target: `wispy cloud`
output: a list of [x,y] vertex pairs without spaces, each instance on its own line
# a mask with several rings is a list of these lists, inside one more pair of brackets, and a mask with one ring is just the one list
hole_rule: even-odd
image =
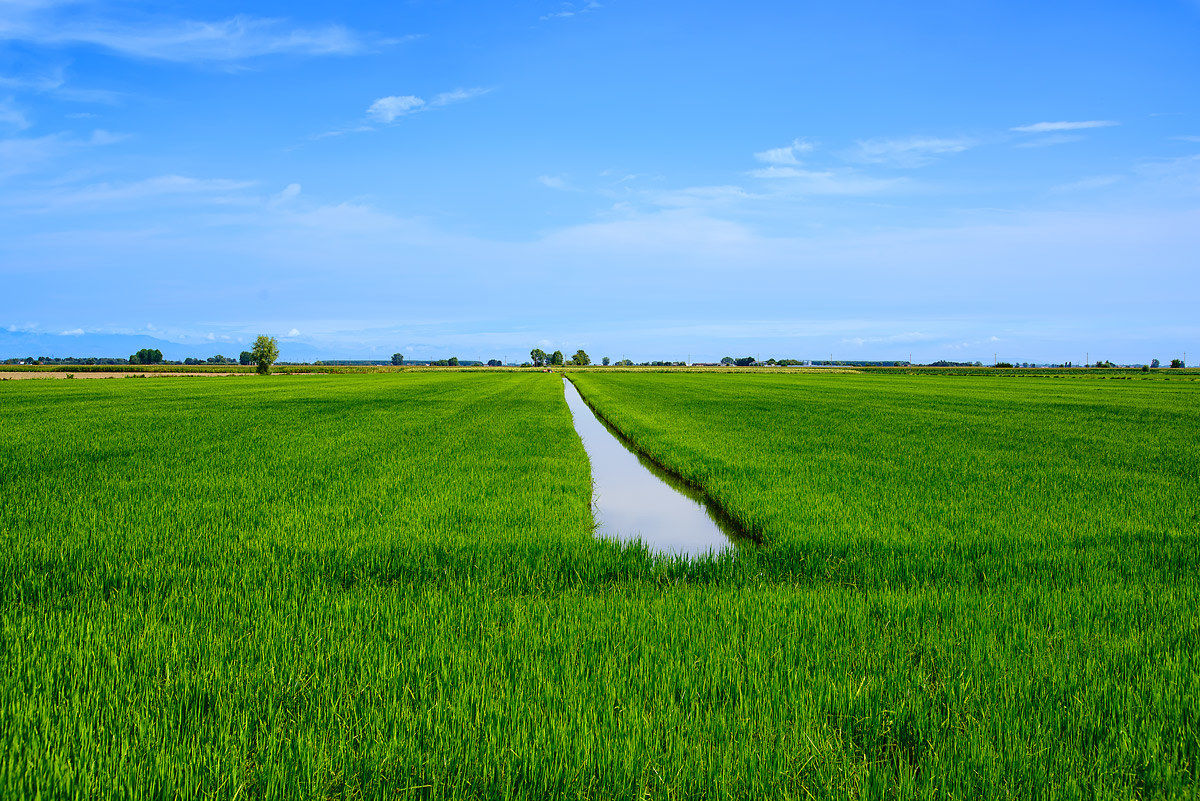
[[487,93],[489,89],[476,87],[467,89],[461,88],[438,94],[428,101],[416,95],[400,95],[383,97],[375,100],[367,110],[366,117],[379,123],[390,124],[401,117],[432,108],[442,107],[471,99]]
[[871,194],[895,189],[904,182],[903,179],[882,179],[864,175],[851,170],[810,170],[789,166],[775,165],[754,170],[750,173],[753,177],[787,182],[789,192],[797,194],[828,195],[854,195]]
[[1119,122],[1107,120],[1090,120],[1086,121],[1071,121],[1041,122],[1012,127],[1012,131],[1027,133],[1041,133],[1078,130],[1118,126]]
[[909,137],[894,139],[879,138],[858,141],[853,149],[845,155],[851,161],[900,167],[917,167],[932,163],[940,156],[962,152],[974,146],[976,141],[966,138],[920,137]]
[[1063,144],[1067,144],[1083,140],[1083,136],[1076,134],[1054,134],[1026,141],[1019,142],[1013,147],[1022,148],[1035,148],[1053,146]]
[[30,124],[23,111],[16,107],[11,99],[6,100],[0,99],[0,126],[5,126],[15,129],[19,131],[28,128]]
[[778,165],[796,165],[800,163],[797,154],[811,152],[814,148],[813,144],[797,137],[790,145],[765,150],[754,154],[755,159],[764,163]]
[[122,183],[105,183],[90,185],[67,191],[31,198],[43,206],[58,207],[70,205],[119,203],[174,196],[221,196],[254,186],[253,182],[224,179],[200,179],[177,175],[163,175],[142,180]]
[[296,27],[280,19],[236,15],[225,20],[205,21],[184,20],[165,23],[106,19],[82,20],[80,11],[59,15],[53,13],[53,4],[17,3],[17,10],[0,23],[0,39],[16,40],[51,46],[92,46],[129,57],[176,62],[234,62],[269,55],[286,54],[316,56],[356,54],[394,41],[367,37],[339,25]]
[[559,10],[542,15],[539,19],[544,21],[554,19],[565,19],[592,12],[602,7],[600,3],[591,0],[588,2],[579,3],[567,2],[561,4]]
[[722,207],[730,206],[760,197],[739,186],[731,185],[719,185],[717,186],[700,186],[653,193],[651,198],[658,206],[692,209]]
[[0,87],[19,92],[27,92],[41,94],[47,94],[73,102],[114,104],[121,98],[120,93],[107,90],[69,86],[63,68],[58,68],[35,75],[11,76],[0,76]]
[[1105,188],[1121,181],[1124,176],[1116,175],[1099,175],[1085,178],[1053,187],[1051,191],[1057,193],[1083,192]]
[[300,183],[290,183],[282,190],[271,198],[269,202],[272,206],[277,206],[288,203],[301,195],[302,189]]
[[842,338],[841,342],[860,346],[868,344],[887,344],[892,343],[897,344],[923,342],[934,338],[932,335],[917,331],[913,331],[889,335],[873,336],[865,336]]
[[425,101],[420,97],[409,95],[403,96],[388,96],[380,98],[373,102],[366,112],[368,117],[382,123],[390,123],[399,117],[410,113],[425,106]]
[[561,176],[542,175],[537,178],[539,183],[548,188],[565,191],[571,188]]
[[52,161],[70,152],[94,146],[101,146],[120,142],[125,136],[97,129],[84,139],[66,132],[60,132],[37,137],[17,137],[6,139],[0,139],[0,178],[17,174],[34,172],[44,164]]

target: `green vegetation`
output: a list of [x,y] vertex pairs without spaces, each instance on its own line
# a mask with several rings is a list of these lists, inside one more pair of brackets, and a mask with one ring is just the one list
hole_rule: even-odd
[[[1200,625],[1193,611],[1200,603],[1195,570],[1200,561],[1200,395],[1192,384],[1092,381],[1051,382],[888,376],[601,374],[578,372],[571,376],[590,403],[653,458],[701,488],[767,544],[741,561],[791,587],[820,588],[848,632],[874,632],[835,658],[825,656],[792,664],[820,695],[835,675],[852,676],[885,693],[870,710],[852,715],[854,726],[882,737],[863,749],[867,760],[896,758],[894,782],[910,779],[925,792],[968,788],[966,795],[1096,794],[1103,796],[1191,794],[1200,750]],[[919,625],[907,618],[914,608],[928,615]],[[856,733],[846,742],[851,751],[863,746]],[[827,725],[847,713],[830,707]]]
[[767,542],[733,556],[678,561],[591,539],[589,469],[562,399],[561,377],[533,372],[404,372],[388,374],[135,381],[0,381],[0,711],[0,794],[13,797],[798,798],[1186,796],[1194,792],[1200,721],[1197,646],[1197,387],[1185,381],[1009,381],[885,375],[572,372],[583,394],[652,454],[710,492]]
[[259,335],[256,340],[251,351],[251,360],[256,366],[257,372],[264,375],[269,373],[272,365],[279,357],[278,344],[276,338],[263,335]]
[[163,355],[159,349],[153,349],[143,348],[130,356],[128,362],[132,365],[148,365],[161,364],[163,361]]

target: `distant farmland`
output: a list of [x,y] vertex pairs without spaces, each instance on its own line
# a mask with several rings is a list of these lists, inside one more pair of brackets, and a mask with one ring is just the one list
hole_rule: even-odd
[[1200,749],[1200,491],[1200,384],[1092,370],[1064,377],[908,375],[896,367],[878,373],[571,371],[582,396],[642,450],[707,494],[761,542],[716,558],[674,559],[592,538],[590,464],[571,424],[558,374],[446,370],[277,378],[0,382],[0,627],[0,792],[11,797],[373,797],[424,798],[1193,797]]

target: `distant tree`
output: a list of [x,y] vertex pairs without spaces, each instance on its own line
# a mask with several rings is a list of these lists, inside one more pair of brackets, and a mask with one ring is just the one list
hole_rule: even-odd
[[455,367],[459,366],[459,361],[457,357],[450,357],[447,361],[447,366]]
[[771,365],[775,365],[777,361],[773,358],[769,358],[766,363],[766,364]]
[[539,348],[535,348],[531,350],[530,355],[533,366],[540,367],[547,361],[547,354]]
[[1143,372],[1149,372],[1150,368],[1146,365],[1142,365],[1141,370]]
[[492,367],[497,367],[503,365],[502,361],[496,359],[492,359],[487,361],[487,366]]
[[1160,368],[1160,360],[1156,358],[1153,358],[1150,364],[1150,368]]
[[748,357],[739,358],[734,360],[734,364],[741,367],[754,365],[755,361],[754,357]]
[[272,364],[278,359],[279,353],[277,340],[273,337],[261,335],[256,339],[251,352],[251,360],[257,367],[257,372],[264,375],[269,373]]
[[616,362],[616,366],[633,366],[632,360],[626,358]]
[[720,359],[720,364],[724,366],[733,366],[735,363],[735,358],[727,356]]
[[1171,368],[1181,368],[1186,367],[1182,359],[1174,358],[1171,361]]
[[564,361],[564,356],[560,350],[557,350],[551,354],[549,358],[549,363],[553,365],[563,365]]
[[993,367],[1000,368],[1012,368],[1013,364],[1006,362],[996,362]]
[[142,348],[130,357],[129,364],[139,364],[143,365],[160,364],[164,361],[161,351],[157,349]]
[[187,357],[183,360],[185,365],[198,365],[203,363],[200,359],[192,357]]
[[605,366],[609,366],[610,364],[610,358],[606,356],[602,358],[602,365]]
[[244,366],[247,366],[253,363],[253,355],[251,351],[242,351],[239,357],[239,363]]
[[391,363],[398,366],[403,364],[403,356],[399,353],[394,353],[391,358]]
[[586,366],[591,364],[591,360],[587,353],[583,349],[579,349],[572,357],[572,363],[578,366]]

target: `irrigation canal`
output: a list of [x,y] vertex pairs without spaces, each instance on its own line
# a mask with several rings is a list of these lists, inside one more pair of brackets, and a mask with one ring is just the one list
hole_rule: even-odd
[[694,555],[730,549],[741,536],[735,523],[693,489],[643,456],[617,432],[600,419],[585,402],[573,384],[564,377],[564,392],[575,426],[590,460],[593,483],[593,511],[596,521],[596,536],[621,540],[641,539],[651,550],[676,554]]

